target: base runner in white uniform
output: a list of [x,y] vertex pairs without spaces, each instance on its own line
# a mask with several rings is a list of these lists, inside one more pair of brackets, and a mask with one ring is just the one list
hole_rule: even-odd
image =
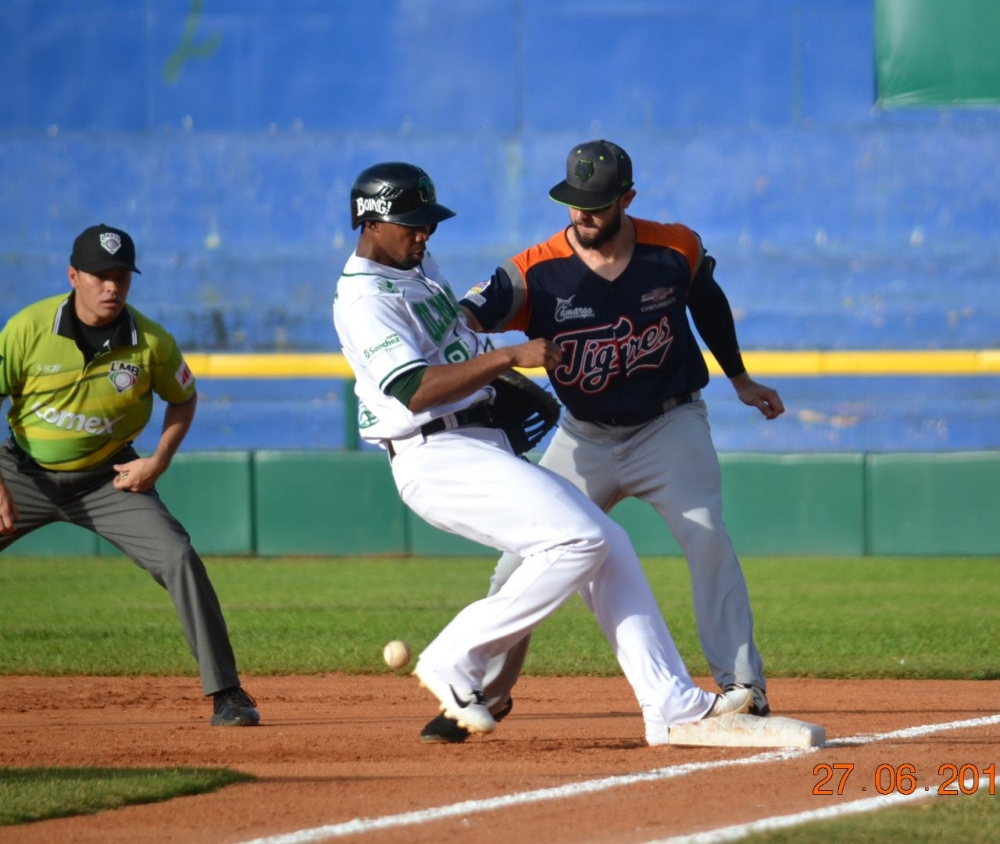
[[626,533],[571,483],[514,455],[503,431],[490,427],[483,409],[494,397],[489,382],[510,366],[555,368],[562,356],[555,345],[541,338],[516,346],[483,352],[452,291],[425,248],[438,223],[455,213],[437,203],[433,183],[423,170],[410,164],[389,161],[366,169],[356,178],[351,194],[352,228],[361,227],[358,243],[338,283],[332,314],[343,351],[355,374],[361,437],[387,449],[395,482],[403,501],[426,521],[442,529],[521,557],[523,562],[493,594],[466,607],[421,653],[414,674],[439,701],[443,713],[472,733],[491,733],[507,701],[487,701],[482,692],[487,664],[521,640],[577,590],[594,611],[641,706],[647,739],[651,744],[667,743],[669,726],[749,709],[753,697],[744,689],[717,696],[694,685],[675,646]]

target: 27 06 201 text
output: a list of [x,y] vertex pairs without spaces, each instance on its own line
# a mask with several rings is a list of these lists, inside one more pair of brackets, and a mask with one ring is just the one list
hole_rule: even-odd
[[[974,794],[982,787],[987,788],[990,795],[996,795],[996,762],[981,767],[971,763],[942,763],[937,770],[937,779],[934,783],[922,782],[923,777],[918,774],[918,766],[908,763],[893,765],[884,763],[878,765],[861,788],[862,793],[868,791],[871,786],[880,796],[894,793],[909,795],[920,789],[942,795]],[[813,775],[819,778],[813,786],[812,794],[818,796],[843,795],[849,779],[855,770],[855,763],[817,763],[813,769]]]

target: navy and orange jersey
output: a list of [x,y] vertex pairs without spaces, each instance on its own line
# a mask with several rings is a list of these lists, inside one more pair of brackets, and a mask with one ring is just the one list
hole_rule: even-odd
[[[693,284],[703,279],[722,295],[711,276],[712,259],[705,255],[699,236],[685,225],[660,223],[631,218],[636,230],[636,245],[628,265],[612,283],[596,274],[579,258],[569,244],[565,230],[505,261],[488,280],[473,287],[461,301],[486,331],[522,330],[529,338],[548,338],[561,347],[564,361],[550,373],[551,383],[562,403],[578,419],[597,422],[651,415],[668,399],[701,389],[709,380],[708,369],[686,313]],[[726,346],[724,369],[731,375],[742,369],[734,330],[722,330],[723,342],[710,345],[714,352]],[[732,316],[723,294],[724,309],[732,326]]]

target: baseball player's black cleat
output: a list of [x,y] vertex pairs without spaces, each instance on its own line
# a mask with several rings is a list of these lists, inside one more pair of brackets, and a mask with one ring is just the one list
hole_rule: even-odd
[[239,686],[217,692],[213,696],[213,714],[211,720],[211,726],[254,726],[258,725],[260,717],[256,708],[256,701]]
[[723,690],[727,692],[733,689],[742,688],[747,688],[751,690],[753,694],[753,702],[747,714],[759,716],[768,716],[770,713],[769,703],[765,691],[759,687],[747,684],[730,684]]
[[[425,743],[463,743],[470,735],[469,731],[462,727],[454,720],[447,717],[442,713],[438,715],[425,725],[420,734],[421,741]],[[513,706],[512,698],[508,698],[507,702],[496,712],[492,713],[495,721],[499,722],[509,714]]]

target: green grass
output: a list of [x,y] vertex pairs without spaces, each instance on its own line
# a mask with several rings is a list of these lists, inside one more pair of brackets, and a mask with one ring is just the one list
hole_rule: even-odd
[[178,796],[206,793],[233,783],[253,780],[252,776],[225,769],[196,769],[190,768],[154,769],[101,768],[0,768],[0,825],[12,825],[47,819],[93,813],[126,805],[155,802]]
[[880,844],[905,841],[911,844],[946,841],[967,842],[1000,841],[1000,803],[997,795],[990,795],[983,789],[974,796],[936,796],[923,799],[912,805],[904,805],[830,821],[816,822],[779,831],[755,835],[744,839],[759,844],[828,844],[832,842],[850,842],[854,844]]
[[[995,656],[995,632],[1000,626],[1000,586],[996,558],[748,558],[743,560],[756,620],[756,638],[771,677],[996,679],[1000,672]],[[336,558],[332,559],[211,559],[206,562],[225,611],[242,673],[272,675],[337,671],[349,673],[382,673],[381,650],[387,639],[402,638],[418,653],[462,607],[486,593],[493,559]],[[125,558],[34,558],[0,556],[0,674],[75,675],[196,675],[168,594]],[[537,629],[526,670],[533,674],[612,675],[620,671],[597,625],[577,596]],[[677,644],[693,675],[708,675],[694,626],[687,566],[678,558],[650,558],[644,565]]]
[[[771,677],[996,679],[1000,666],[995,659],[995,632],[1000,626],[1000,585],[996,558],[747,558],[743,561],[756,621],[756,637]],[[335,559],[209,559],[207,565],[221,600],[243,674],[382,673],[381,650],[387,639],[402,638],[418,653],[461,608],[485,594],[494,559],[434,559],[339,558]],[[125,558],[101,557],[81,559],[16,557],[0,556],[0,674],[75,675],[197,675],[168,595]],[[22,770],[0,770],[0,805],[4,824],[85,812],[215,788],[241,776],[228,771],[42,772],[22,778]],[[1000,835],[1000,813],[996,796],[967,799],[933,798],[915,805],[763,836],[766,841],[996,840]],[[577,596],[537,629],[526,670],[534,674],[610,675],[620,672],[596,623]],[[708,676],[694,626],[687,566],[678,558],[646,559],[645,567],[680,650],[693,675]]]

